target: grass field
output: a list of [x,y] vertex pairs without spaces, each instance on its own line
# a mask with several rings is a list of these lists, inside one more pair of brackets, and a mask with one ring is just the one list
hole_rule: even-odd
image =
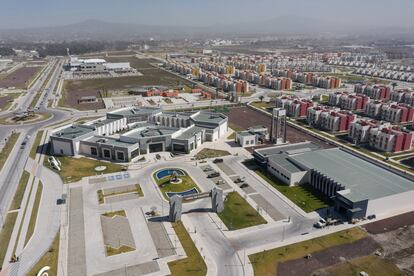
[[304,257],[308,254],[320,251],[335,246],[343,244],[350,243],[363,238],[366,237],[366,233],[362,230],[358,228],[351,228],[351,229],[342,231],[332,234],[301,242],[278,248],[265,251],[248,256],[254,269],[254,275],[258,276],[271,275],[277,275],[278,264],[286,261]]
[[125,191],[119,192],[113,192],[108,194],[104,194],[102,189],[97,191],[98,199],[99,204],[103,204],[105,199],[105,197],[117,195],[127,194],[132,193],[137,193],[140,197],[144,196],[141,186],[138,184],[136,184],[134,190]]
[[9,93],[7,94],[2,94],[2,96],[0,96],[0,110],[3,111],[9,109],[14,102],[14,100],[22,95],[22,93]]
[[323,208],[328,207],[329,203],[321,193],[316,190],[308,184],[304,184],[291,187],[278,180],[277,178],[268,173],[267,173],[260,169],[255,169],[256,174],[263,178],[267,182],[288,198],[294,203],[306,212],[311,212]]
[[60,172],[53,169],[49,163],[46,157],[44,164],[49,168],[53,170],[60,175],[64,183],[68,183],[75,182],[80,180],[84,177],[97,175],[98,173],[94,170],[98,166],[106,166],[106,170],[102,172],[106,174],[109,173],[113,173],[122,171],[126,168],[120,165],[109,162],[105,162],[97,160],[87,158],[83,157],[79,158],[76,158],[65,156],[61,157],[56,157],[62,164]]
[[19,137],[20,133],[12,133],[8,138],[1,152],[0,153],[0,171],[1,171],[6,161],[15,145]]
[[58,275],[57,271],[58,267],[59,244],[60,233],[58,232],[51,246],[48,251],[44,254],[34,267],[25,275],[28,276],[36,276],[40,269],[41,269],[45,266],[49,266],[51,268],[48,272],[49,275]]
[[106,248],[106,252],[107,256],[111,256],[124,253],[130,252],[135,250],[134,248],[124,245],[123,245],[118,248],[114,248],[110,246],[106,245],[105,248]]
[[117,211],[108,212],[101,215],[104,215],[102,216],[112,217],[117,216],[121,216],[126,217],[126,213],[125,210],[119,210]]
[[272,108],[270,107],[275,107],[275,103],[271,102],[266,102],[262,101],[264,102],[255,102],[251,103],[251,105],[257,108],[263,109]]
[[4,223],[3,228],[0,229],[0,249],[1,247],[0,254],[0,271],[1,269],[1,265],[3,264],[7,249],[9,245],[11,235],[17,218],[18,212],[9,212],[6,217]]
[[231,192],[226,196],[224,203],[224,208],[223,212],[217,214],[229,230],[235,230],[249,227],[262,224],[266,224],[267,222],[247,201],[236,192]]
[[215,158],[230,155],[230,152],[222,150],[218,150],[207,148],[205,148],[203,149],[195,155],[196,159],[198,160],[210,158]]
[[19,209],[21,207],[21,203],[27,186],[30,175],[27,171],[23,171],[21,178],[20,177],[19,183],[11,204],[10,209],[11,210]]
[[26,235],[25,242],[25,246],[33,234],[36,225],[37,217],[43,190],[43,185],[40,181],[36,192],[35,199],[31,215],[28,228]]
[[41,139],[44,131],[42,130],[38,132],[37,131],[36,137],[29,154],[30,158],[34,159],[38,150],[38,148],[40,144]]
[[171,262],[168,263],[172,276],[202,276],[207,274],[207,267],[201,255],[197,249],[190,236],[186,230],[182,222],[178,222],[172,224],[176,234],[180,241],[186,253],[187,258]]
[[[395,264],[386,260],[380,258],[376,256],[367,256],[354,259],[323,269],[323,271],[329,273],[329,275],[354,276],[359,276],[361,271],[368,273],[368,275],[383,276],[402,276],[404,275]],[[325,275],[324,273],[320,275]]]
[[169,176],[159,179],[156,178],[156,171],[153,175],[154,180],[156,181],[157,185],[161,192],[164,198],[167,200],[169,199],[166,193],[169,192],[181,192],[189,190],[193,188],[196,188],[200,193],[200,189],[193,180],[188,174],[188,173],[184,171],[185,172],[185,176],[178,176],[178,178],[182,180],[182,182],[178,184],[174,184],[169,182],[171,177]]

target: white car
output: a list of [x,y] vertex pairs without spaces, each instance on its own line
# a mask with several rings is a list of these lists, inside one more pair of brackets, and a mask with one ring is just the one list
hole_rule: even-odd
[[314,224],[314,227],[319,228],[324,228],[327,224],[327,222],[322,218],[320,218],[319,221]]

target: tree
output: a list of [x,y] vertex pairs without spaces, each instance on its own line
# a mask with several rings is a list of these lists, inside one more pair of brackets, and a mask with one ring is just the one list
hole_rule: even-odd
[[264,96],[262,94],[259,98],[261,102],[263,102]]
[[393,90],[395,90],[395,87],[399,85],[395,82],[392,83]]

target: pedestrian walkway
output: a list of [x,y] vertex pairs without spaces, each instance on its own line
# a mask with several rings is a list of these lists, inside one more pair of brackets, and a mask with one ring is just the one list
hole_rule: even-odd
[[67,276],[73,276],[86,275],[86,266],[85,243],[84,218],[83,205],[83,196],[82,187],[70,189],[70,193],[69,218],[69,234],[68,255]]

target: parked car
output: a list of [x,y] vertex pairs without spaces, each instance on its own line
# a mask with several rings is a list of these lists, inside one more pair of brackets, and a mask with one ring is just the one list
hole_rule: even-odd
[[327,225],[326,221],[322,218],[320,218],[319,221],[314,224],[314,227],[319,228],[323,228]]
[[217,158],[213,160],[213,163],[217,163],[215,164],[219,163],[223,163],[223,159],[221,158]]
[[240,188],[244,189],[242,188],[247,188],[249,185],[246,183],[244,183],[240,185]]
[[209,178],[213,178],[221,176],[220,175],[220,173],[218,172],[213,172],[209,174],[208,177]]

